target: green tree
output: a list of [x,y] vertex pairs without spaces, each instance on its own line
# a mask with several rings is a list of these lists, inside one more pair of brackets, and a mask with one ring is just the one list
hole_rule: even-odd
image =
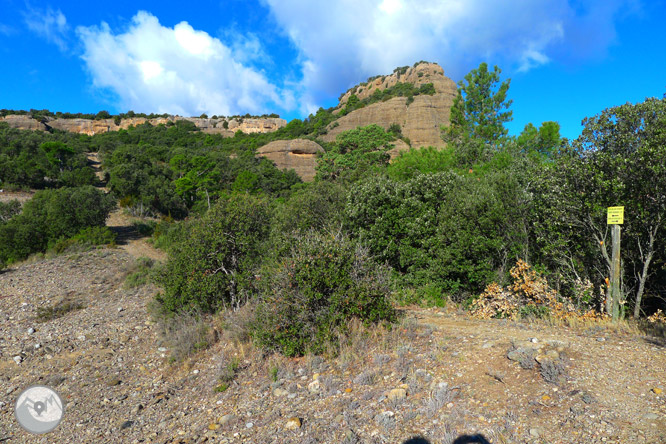
[[550,158],[561,146],[562,140],[560,134],[560,127],[559,123],[552,121],[542,122],[542,126],[537,129],[532,123],[528,123],[524,128],[522,132],[518,137],[516,142],[525,152],[539,154]]
[[60,172],[62,172],[68,158],[75,154],[75,150],[73,148],[69,147],[62,142],[56,141],[51,142],[45,142],[40,145],[40,149],[45,152],[50,163],[60,169]]
[[354,182],[371,170],[387,165],[390,158],[388,151],[394,146],[390,143],[396,139],[392,134],[387,133],[383,128],[375,124],[343,132],[336,137],[336,144],[323,155],[317,164],[317,178],[327,180],[341,180],[345,182]]
[[458,82],[458,94],[451,109],[450,126],[444,133],[444,139],[449,142],[461,138],[478,138],[488,144],[495,144],[503,137],[507,135],[508,131],[503,125],[512,120],[512,111],[508,110],[513,101],[506,99],[510,83],[509,79],[500,83],[500,75],[501,71],[496,65],[491,73],[488,69],[488,65],[484,62],[465,76],[464,81]]
[[172,247],[169,259],[161,276],[165,291],[158,299],[167,311],[176,312],[183,309],[198,308],[211,313],[225,307],[237,307],[245,302],[252,294],[256,271],[260,266],[270,229],[271,208],[267,199],[242,193],[218,200],[198,223],[194,224],[188,236],[180,245]]
[[[558,270],[566,287],[573,288],[575,281],[590,280],[598,289],[610,275],[611,255],[610,231],[606,219],[607,207],[614,206],[625,206],[625,222],[622,228],[623,297],[632,295],[634,316],[639,317],[643,299],[650,289],[656,290],[664,284],[656,281],[650,286],[651,279],[657,274],[666,257],[663,244],[666,216],[666,165],[663,160],[666,156],[666,99],[651,98],[636,105],[628,104],[607,109],[595,116],[584,120],[584,128],[581,136],[557,155],[554,164],[543,170],[543,174],[535,181],[534,193],[537,203],[533,223],[535,234],[534,242],[542,262],[552,270]],[[604,309],[609,314],[613,314],[614,308],[622,305],[623,300],[611,300],[607,286]]]
[[625,233],[627,244],[628,261],[634,269],[633,278],[635,292],[633,316],[638,318],[641,312],[641,305],[649,277],[654,273],[653,260],[663,248],[662,240],[666,231],[666,123],[666,96],[662,99],[650,98],[636,105],[628,104],[604,110],[601,114],[584,120],[585,129],[575,143],[579,149],[595,153],[591,156],[597,175],[603,177],[613,192],[607,201],[601,203],[607,206],[624,205],[626,214]]

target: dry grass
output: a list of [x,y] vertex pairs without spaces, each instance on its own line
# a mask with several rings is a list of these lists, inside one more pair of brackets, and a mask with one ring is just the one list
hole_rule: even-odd
[[173,362],[182,361],[197,352],[208,348],[216,339],[214,330],[210,328],[210,320],[204,318],[203,314],[195,310],[189,311],[184,311],[174,315],[169,315],[161,311],[159,307],[154,304],[148,307],[152,317],[158,324],[160,336],[160,342],[170,349],[170,360]]
[[65,297],[51,305],[44,307],[37,307],[37,320],[40,322],[45,322],[65,316],[67,313],[84,308],[84,305],[79,301],[69,297]]

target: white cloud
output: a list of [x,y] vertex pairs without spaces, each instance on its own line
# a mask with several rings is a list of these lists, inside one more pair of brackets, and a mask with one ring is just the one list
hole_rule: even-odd
[[44,9],[39,9],[28,7],[28,9],[24,14],[24,19],[26,24],[29,29],[44,38],[48,41],[55,44],[63,51],[67,49],[67,35],[69,28],[65,15],[59,10],[55,11],[50,8]]
[[505,69],[526,71],[547,63],[555,57],[585,58],[606,49],[614,38],[614,20],[627,5],[634,5],[637,0],[514,0],[497,1],[477,0],[345,0],[322,2],[307,0],[262,0],[270,9],[275,19],[300,51],[305,105],[310,108],[372,75],[391,72],[393,68],[420,60],[435,61],[441,64],[450,77],[460,78],[481,61],[496,63]]
[[[156,17],[146,12],[138,12],[127,30],[121,33],[114,33],[105,22],[100,27],[78,27],[77,33],[83,45],[83,58],[90,73],[95,87],[112,91],[118,96],[120,109],[150,112],[169,113],[192,116],[203,113],[225,115],[252,113],[261,114],[274,111],[276,107],[287,109],[293,106],[293,99],[288,92],[282,91],[268,80],[262,72],[244,65],[243,61],[235,57],[235,51],[204,31],[195,30],[185,21],[170,28],[162,26]],[[254,45],[249,39],[247,45]]]

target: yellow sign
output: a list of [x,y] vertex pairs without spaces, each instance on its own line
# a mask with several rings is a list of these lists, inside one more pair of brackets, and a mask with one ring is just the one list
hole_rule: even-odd
[[607,212],[607,224],[610,225],[618,224],[623,224],[624,218],[624,206],[617,206],[615,207],[608,207]]

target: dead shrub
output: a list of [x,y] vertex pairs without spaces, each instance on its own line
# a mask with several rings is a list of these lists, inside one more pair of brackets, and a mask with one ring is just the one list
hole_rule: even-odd
[[570,302],[560,300],[555,290],[550,288],[545,278],[541,276],[526,263],[520,259],[515,266],[509,271],[514,283],[506,288],[494,282],[487,286],[479,298],[473,301],[471,311],[473,316],[481,319],[500,318],[518,319],[522,316],[544,317],[548,316],[558,319],[566,319],[572,317],[582,319],[595,319],[603,316],[591,310],[581,313]]

